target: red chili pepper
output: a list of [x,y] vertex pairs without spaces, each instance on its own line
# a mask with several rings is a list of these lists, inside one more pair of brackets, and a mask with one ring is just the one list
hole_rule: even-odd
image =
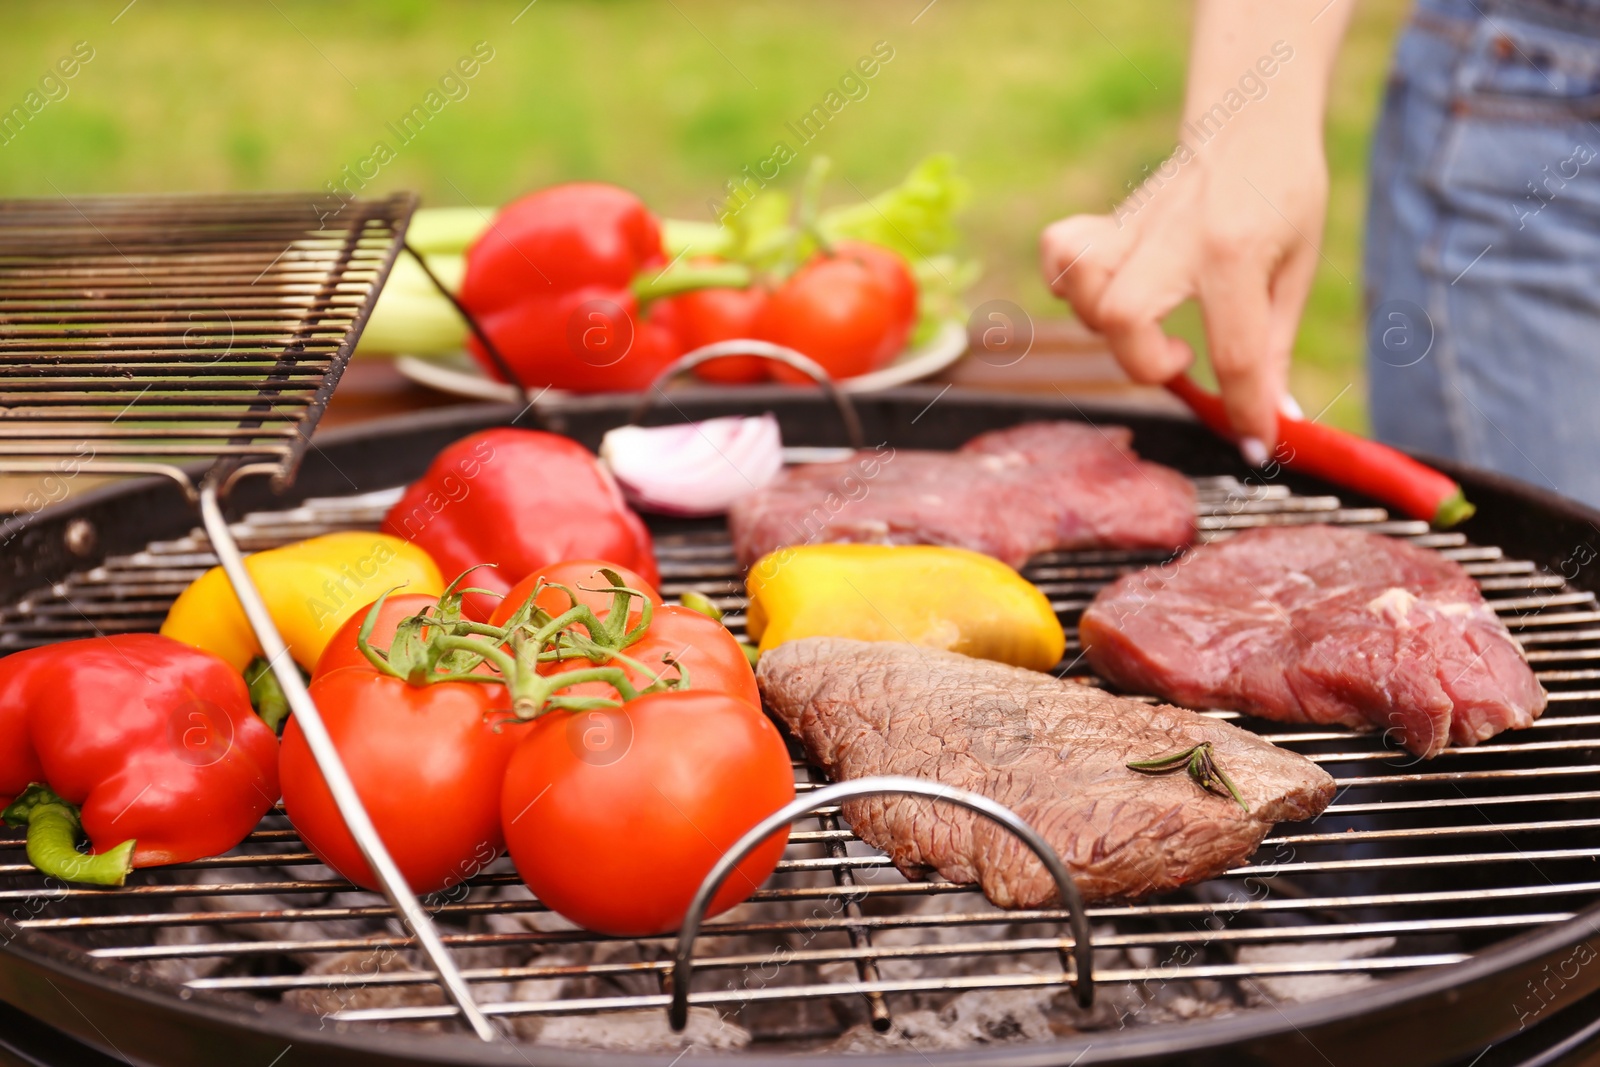
[[[1448,528],[1468,519],[1476,510],[1458,485],[1447,476],[1383,444],[1315,422],[1278,415],[1281,464],[1359,492],[1393,506],[1411,518],[1427,520],[1438,528]],[[1204,424],[1227,440],[1237,440],[1221,399],[1199,387],[1182,373],[1165,384],[1168,389],[1189,407]]]
[[[636,571],[653,585],[660,581],[650,536],[641,519],[627,507],[613,480],[582,445],[558,434],[503,428],[473,434],[442,450],[424,475],[410,486],[384,519],[383,530],[414,542],[430,554],[444,574],[455,574],[485,563],[496,565],[473,571],[467,584],[502,594],[527,574],[553,563],[584,557],[603,557]],[[464,599],[466,617],[483,620],[495,608],[494,600],[471,592]]]
[[[756,337],[795,349],[815,360],[836,379],[857,376],[885,365],[902,348],[916,317],[916,287],[903,261],[892,252],[859,242],[840,242],[832,251],[819,254],[797,270],[772,294],[755,323]],[[809,382],[802,373],[776,364],[770,371],[780,381]]]
[[[278,799],[277,739],[252,711],[244,679],[219,657],[156,634],[130,634],[70,641],[16,653],[0,660],[0,797],[6,801],[5,822],[28,827],[27,857],[44,873],[69,881],[121,885],[129,868],[185,862],[226,852],[249,834]],[[79,831],[87,835],[95,855],[83,855],[75,847]]]

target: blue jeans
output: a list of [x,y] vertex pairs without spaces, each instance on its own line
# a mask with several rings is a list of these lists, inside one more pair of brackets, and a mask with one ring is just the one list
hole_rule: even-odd
[[1600,506],[1600,0],[1420,0],[1398,49],[1374,150],[1365,260],[1371,414],[1376,435],[1387,442],[1509,474]]

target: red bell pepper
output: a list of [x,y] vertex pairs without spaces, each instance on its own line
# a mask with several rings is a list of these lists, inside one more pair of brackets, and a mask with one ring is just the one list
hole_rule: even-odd
[[[0,660],[0,796],[7,824],[28,827],[27,856],[42,872],[68,881],[120,885],[130,868],[184,862],[222,853],[238,844],[278,800],[277,739],[252,711],[244,678],[218,657],[156,634],[130,634],[71,641],[16,653]],[[79,830],[86,834],[95,854],[86,856],[75,849]]]
[[[466,253],[466,270],[459,296],[525,387],[548,386],[576,391],[641,390],[684,349],[673,327],[674,307],[666,301],[646,309],[649,299],[716,282],[740,284],[749,277],[744,268],[701,276],[682,270],[662,276],[665,260],[658,223],[639,199],[625,189],[598,183],[569,183],[540,190],[507,205]],[[475,335],[468,348],[491,375],[502,376]]]
[[[502,594],[525,576],[549,564],[577,558],[602,557],[634,570],[653,585],[660,581],[650,536],[641,519],[627,507],[616,485],[588,450],[570,439],[550,433],[506,428],[474,434],[444,449],[422,477],[410,486],[384,519],[383,530],[414,542],[430,554],[444,574],[455,574],[486,563],[496,565],[473,571],[469,584]],[[462,609],[468,618],[484,620],[494,608],[493,599],[468,592]]]
[[[1278,415],[1280,462],[1285,466],[1346,487],[1393,506],[1411,518],[1425,520],[1440,528],[1448,528],[1468,519],[1475,511],[1458,484],[1447,476],[1383,444],[1311,421]],[[1221,398],[1200,388],[1183,373],[1165,384],[1208,427],[1227,440],[1237,440]]]

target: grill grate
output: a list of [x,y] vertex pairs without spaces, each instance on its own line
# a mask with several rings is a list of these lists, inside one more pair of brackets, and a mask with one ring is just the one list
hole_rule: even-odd
[[[1317,821],[1276,830],[1249,864],[1213,881],[1141,905],[1092,907],[1101,1008],[1075,1024],[1105,1026],[1324,995],[1397,972],[1450,965],[1515,932],[1566,920],[1600,893],[1600,764],[1591,757],[1600,735],[1600,602],[1533,564],[1374,509],[1216,477],[1199,480],[1203,540],[1257,525],[1331,521],[1410,539],[1462,563],[1524,646],[1551,698],[1547,714],[1531,728],[1421,763],[1372,735],[1259,722],[1216,711],[1321,764],[1338,780],[1337,798]],[[887,1026],[895,1014],[972,990],[1062,990],[1063,911],[997,912],[967,886],[905,882],[882,855],[858,842],[830,807],[796,822],[785,862],[751,902],[706,925],[698,951],[692,1005],[729,1010],[760,1039],[823,1040],[856,1023]],[[452,1018],[427,969],[340,969],[340,953],[405,952],[410,945],[379,896],[355,891],[318,864],[276,812],[232,855],[140,873],[121,891],[42,887],[14,841],[0,841],[0,906],[50,901],[16,926],[65,938],[103,960],[152,970],[192,990],[283,999],[346,1023],[434,1022]],[[614,941],[565,927],[531,900],[504,859],[455,894],[426,902],[485,1012],[519,1028],[549,1017],[666,1007],[672,940]],[[84,635],[155,629],[172,597],[214,560],[200,531],[97,566],[0,611],[0,652]],[[708,591],[740,628],[744,601],[725,532],[712,528],[658,538],[664,593]],[[248,551],[335,530],[374,528],[397,489],[246,516],[233,530]],[[1130,568],[1160,561],[1157,554],[1102,551],[1042,555],[1026,569],[1073,632],[1077,615],[1102,585]],[[1205,994],[1186,1008],[1153,992],[1175,985]],[[816,789],[822,777],[796,761],[798,789]]]
[[157,469],[176,477],[175,465],[208,460],[271,466],[278,486],[289,483],[388,273],[417,198],[403,192],[383,199],[349,201],[335,215],[321,211],[305,196],[110,197],[0,201],[0,444],[6,470],[135,473]]

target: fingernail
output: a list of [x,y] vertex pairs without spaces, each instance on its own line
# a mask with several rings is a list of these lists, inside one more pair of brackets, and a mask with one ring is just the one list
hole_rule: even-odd
[[1305,418],[1304,411],[1295,399],[1286,392],[1281,398],[1279,407],[1282,414],[1294,419],[1301,420]]
[[1263,441],[1255,437],[1244,437],[1239,440],[1239,448],[1242,456],[1249,465],[1256,468],[1262,468],[1268,463],[1269,453]]

